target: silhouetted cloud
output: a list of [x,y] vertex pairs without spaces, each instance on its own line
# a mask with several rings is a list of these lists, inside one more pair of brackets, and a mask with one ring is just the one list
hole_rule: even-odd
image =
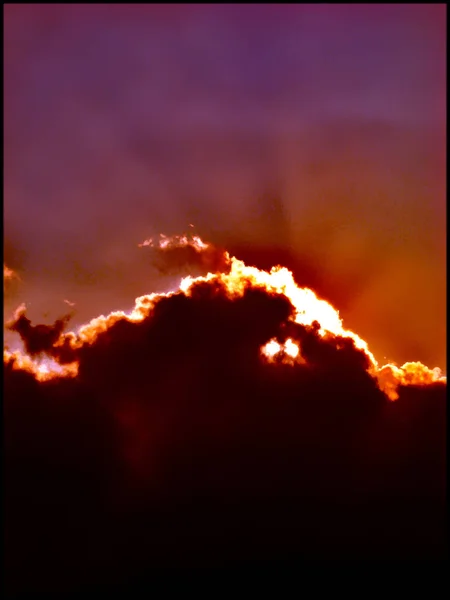
[[[397,387],[398,399],[393,403],[382,390],[373,369],[373,360],[357,336],[323,331],[323,322],[298,322],[298,294],[281,293],[261,281],[281,276],[290,283],[284,271],[251,276],[240,262],[229,258],[226,272],[181,282],[181,291],[138,298],[132,314],[116,313],[95,319],[77,333],[63,332],[67,317],[50,326],[33,326],[20,309],[11,327],[21,335],[29,354],[45,353],[65,370],[67,362],[78,366],[72,376],[35,376],[40,366],[20,365],[16,355],[4,354],[6,552],[8,589],[64,593],[82,586],[123,584],[157,567],[225,565],[242,561],[323,558],[442,558],[445,554],[445,427],[446,383],[442,381]],[[312,293],[300,297],[327,319],[332,316]],[[265,347],[270,341],[281,350],[271,353]]]
[[21,305],[16,311],[13,320],[6,324],[7,329],[18,333],[24,342],[26,351],[30,356],[34,356],[44,352],[50,352],[53,345],[59,338],[70,319],[72,315],[67,315],[55,321],[54,325],[45,325],[41,324],[33,326],[30,320],[25,316],[26,310],[25,305]]
[[204,243],[198,235],[185,235],[169,237],[164,235],[160,235],[159,240],[155,242],[151,237],[138,245],[141,247],[147,247],[152,249],[153,253],[153,264],[161,274],[165,274],[173,272],[179,272],[188,268],[192,274],[193,267],[200,267],[203,271],[215,273],[224,271],[229,265],[229,257],[224,250],[208,243]]

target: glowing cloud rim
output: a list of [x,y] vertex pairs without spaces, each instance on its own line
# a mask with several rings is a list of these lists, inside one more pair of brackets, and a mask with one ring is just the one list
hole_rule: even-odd
[[[398,396],[397,388],[401,385],[423,385],[439,382],[446,383],[446,378],[439,368],[430,369],[419,362],[408,362],[399,367],[394,364],[386,364],[380,367],[365,341],[355,333],[344,328],[338,311],[329,303],[318,298],[311,289],[298,287],[291,271],[284,267],[274,266],[269,272],[248,266],[242,261],[224,252],[224,261],[229,268],[228,272],[209,273],[205,276],[194,277],[188,276],[182,279],[178,289],[167,293],[151,294],[136,298],[134,309],[129,313],[115,311],[106,316],[101,315],[80,328],[77,333],[71,332],[62,334],[54,346],[61,346],[68,343],[73,350],[87,344],[93,344],[98,336],[119,320],[125,319],[131,322],[140,322],[149,316],[156,302],[164,297],[169,297],[182,291],[188,297],[196,284],[202,282],[220,282],[230,299],[242,297],[249,286],[258,287],[270,293],[283,295],[289,299],[295,309],[291,319],[298,324],[310,327],[315,321],[319,323],[318,333],[322,336],[329,334],[351,339],[356,347],[365,354],[369,362],[369,372],[376,380],[380,389],[392,400],[396,400]],[[78,372],[78,362],[62,365],[50,360],[37,361],[19,351],[11,352],[4,348],[4,363],[9,364],[15,369],[25,370],[33,374],[38,381],[46,381],[53,378],[76,377]],[[274,339],[269,340],[260,349],[261,359],[267,362],[281,362],[292,365],[305,363],[298,343],[289,337],[283,344]],[[142,247],[148,246],[165,251],[189,246],[199,253],[211,250],[213,245],[204,242],[198,235],[185,235],[169,237],[161,234],[159,241],[155,242],[150,238],[137,246]]]

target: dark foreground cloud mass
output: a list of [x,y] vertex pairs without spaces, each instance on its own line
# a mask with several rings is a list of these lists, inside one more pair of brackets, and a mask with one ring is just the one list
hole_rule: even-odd
[[[368,371],[370,359],[348,338],[319,334],[319,324],[301,325],[291,319],[294,309],[288,297],[248,283],[241,294],[231,298],[219,277],[193,284],[188,292],[142,300],[141,320],[109,315],[92,323],[82,342],[73,334],[61,335],[61,322],[52,327],[32,326],[23,313],[16,314],[17,328],[29,349],[65,363],[78,361],[77,376],[38,380],[10,356],[4,359],[6,577],[8,594],[26,592],[62,595],[72,592],[128,586],[162,567],[224,566],[324,558],[392,559],[441,559],[447,556],[445,529],[445,382],[400,387],[398,401],[391,402]],[[275,337],[281,343],[289,338],[299,345],[302,359],[287,365],[283,358],[263,360],[260,347]]]

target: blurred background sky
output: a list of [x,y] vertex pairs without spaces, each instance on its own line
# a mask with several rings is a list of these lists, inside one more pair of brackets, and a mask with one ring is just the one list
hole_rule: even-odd
[[21,277],[6,289],[4,313],[7,318],[21,301],[27,302],[30,318],[48,322],[66,312],[65,298],[76,303],[76,324],[111,310],[132,308],[134,296],[173,287],[176,275],[163,276],[152,266],[150,250],[136,244],[159,233],[182,233],[193,222],[199,234],[261,264],[283,261],[294,270],[298,284],[311,286],[338,307],[345,324],[367,340],[378,359],[418,360],[445,368],[446,356],[446,4],[299,5],[46,5],[6,4],[4,12],[4,260]]

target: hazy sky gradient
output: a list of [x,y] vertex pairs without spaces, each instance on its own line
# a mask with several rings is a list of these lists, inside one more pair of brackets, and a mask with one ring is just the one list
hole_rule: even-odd
[[28,301],[30,317],[52,319],[65,312],[64,297],[77,303],[77,322],[117,308],[130,308],[133,297],[172,286],[174,278],[160,276],[151,265],[149,253],[136,244],[157,233],[181,233],[192,221],[200,234],[214,241],[270,257],[287,251],[299,283],[314,284],[340,311],[345,324],[367,340],[380,361],[384,356],[397,361],[420,360],[431,366],[445,366],[446,294],[445,249],[446,5],[103,5],[5,5],[4,121],[5,263],[17,271],[22,279],[6,296],[5,313],[9,314],[21,300]]

